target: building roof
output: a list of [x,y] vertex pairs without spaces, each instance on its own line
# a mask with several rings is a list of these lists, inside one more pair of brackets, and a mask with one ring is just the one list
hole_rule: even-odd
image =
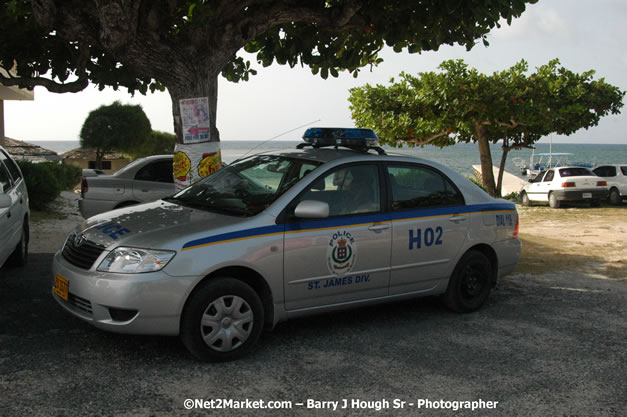
[[[92,149],[86,148],[77,148],[61,154],[62,159],[77,160],[95,160],[96,156],[96,151]],[[128,160],[122,153],[114,152],[108,152],[104,154],[103,160]]]
[[41,160],[60,160],[61,158],[56,152],[49,150],[37,145],[32,144],[22,141],[6,137],[0,137],[0,143],[6,150],[10,154],[18,159]]

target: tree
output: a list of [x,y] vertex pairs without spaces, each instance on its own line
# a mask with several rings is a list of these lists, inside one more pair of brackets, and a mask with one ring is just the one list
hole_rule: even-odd
[[129,155],[133,158],[137,158],[155,155],[166,154],[171,153],[175,143],[175,135],[170,133],[153,130],[146,141],[137,144],[130,149],[126,149],[125,153]]
[[[595,126],[604,115],[619,113],[625,93],[601,79],[593,80],[594,70],[578,74],[561,67],[557,59],[537,69],[535,73],[527,76],[528,66],[524,60],[504,71],[488,76],[468,67],[462,60],[449,60],[440,65],[441,72],[420,73],[417,77],[401,73],[401,81],[387,86],[366,86],[352,89],[349,99],[353,118],[358,126],[372,128],[377,131],[382,142],[396,146],[404,144],[423,146],[427,143],[442,147],[461,142],[474,142],[478,144],[482,171],[482,182],[492,196],[500,195],[502,177],[508,152],[513,149],[530,148],[542,137],[552,133],[569,135],[580,129]],[[503,154],[501,159],[498,183],[494,181],[490,143],[502,142]]]
[[133,149],[147,140],[152,132],[150,122],[140,105],[127,105],[117,101],[109,105],[101,106],[90,112],[81,129],[80,136],[81,147],[96,149],[96,168],[101,169],[103,156],[107,153],[114,150],[122,152]]
[[[306,65],[322,77],[338,76],[338,71],[348,70],[356,76],[360,68],[380,62],[378,54],[386,44],[398,52],[405,48],[412,53],[438,49],[441,44],[461,44],[470,49],[478,38],[487,44],[485,36],[503,17],[509,23],[524,11],[527,4],[538,0],[428,0],[419,2],[406,0],[242,0],[110,0],[106,1],[64,0],[2,0],[0,10],[3,29],[0,33],[0,65],[12,66],[15,62],[20,78],[0,77],[1,84],[31,88],[40,85],[53,92],[74,92],[82,90],[91,82],[100,86],[126,87],[130,92],[168,88],[171,97],[177,148],[192,155],[192,169],[200,163],[200,159],[207,151],[216,154],[215,160],[220,163],[219,134],[216,124],[217,78],[220,73],[230,81],[246,80],[257,72],[237,53],[242,49],[255,55],[263,67],[273,64]],[[193,124],[199,114],[206,114],[206,120]],[[183,144],[207,140],[203,145]],[[180,100],[201,98],[196,102]]]

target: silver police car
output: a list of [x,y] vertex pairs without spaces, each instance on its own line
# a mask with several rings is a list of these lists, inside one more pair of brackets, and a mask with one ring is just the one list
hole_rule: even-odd
[[53,261],[53,297],[70,313],[104,330],[136,334],[179,335],[190,352],[200,359],[216,361],[234,359],[249,351],[265,328],[291,318],[419,296],[442,294],[446,305],[457,312],[469,312],[482,307],[497,280],[512,272],[520,259],[521,245],[518,235],[518,215],[514,204],[492,198],[459,174],[440,164],[408,156],[388,155],[374,144],[376,136],[371,130],[357,129],[311,128],[304,135],[305,141],[293,151],[259,154],[234,163],[169,198],[93,216],[71,233]]

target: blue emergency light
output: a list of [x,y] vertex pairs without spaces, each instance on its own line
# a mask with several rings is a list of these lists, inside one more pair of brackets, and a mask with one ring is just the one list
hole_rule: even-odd
[[304,141],[314,146],[339,146],[365,148],[375,146],[378,142],[378,138],[376,134],[372,129],[350,128],[326,128],[314,127],[306,130],[303,136]]

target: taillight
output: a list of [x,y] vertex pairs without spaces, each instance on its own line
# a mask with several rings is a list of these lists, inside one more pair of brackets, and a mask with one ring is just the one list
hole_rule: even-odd
[[88,185],[87,180],[84,176],[81,181],[81,197],[84,197],[84,194],[88,192]]
[[597,186],[607,186],[607,182],[605,181],[597,181]]
[[516,219],[516,223],[513,235],[513,238],[518,238],[519,234],[519,217],[517,214]]
[[575,182],[563,182],[561,185],[562,188],[574,187],[576,186]]

